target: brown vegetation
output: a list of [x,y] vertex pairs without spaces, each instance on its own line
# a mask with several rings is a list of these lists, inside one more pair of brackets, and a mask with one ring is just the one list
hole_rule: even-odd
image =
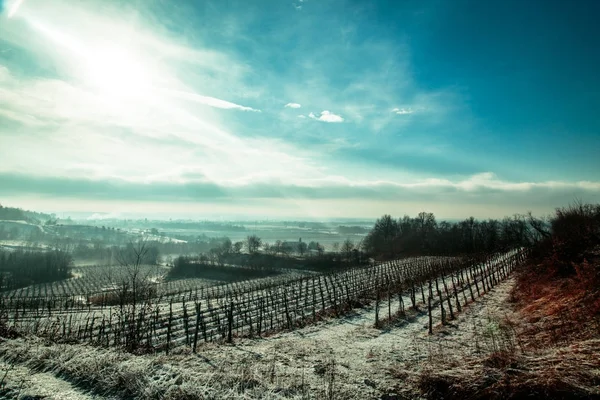
[[426,368],[417,381],[422,394],[430,398],[508,399],[535,398],[570,399],[600,399],[600,206],[576,204],[568,208],[558,209],[550,222],[551,231],[533,246],[528,264],[517,273],[516,282],[510,297],[515,317],[502,319],[497,325],[499,334],[490,350],[481,355],[465,358],[460,365],[438,365],[436,369]]
[[536,342],[538,346],[554,345],[560,342],[597,338],[600,331],[600,206],[576,204],[570,207],[557,210],[556,215],[551,221],[552,235],[539,242],[533,249],[530,264],[518,276],[518,280],[513,293],[513,298],[524,319],[528,326],[523,333],[528,339]]

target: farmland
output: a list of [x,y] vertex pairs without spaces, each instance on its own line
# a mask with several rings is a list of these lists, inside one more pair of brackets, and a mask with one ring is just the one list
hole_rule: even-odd
[[[493,296],[527,255],[521,250],[476,257],[413,257],[359,267],[324,275],[286,276],[191,288],[169,296],[158,295],[138,303],[134,312],[132,304],[113,306],[78,302],[63,308],[56,297],[48,296],[45,304],[23,306],[13,301],[5,305],[10,328],[27,334],[27,341],[15,340],[12,349],[0,345],[0,353],[13,381],[25,371],[21,365],[9,367],[15,356],[36,362],[39,367],[24,393],[45,393],[49,385],[74,398],[88,398],[88,383],[96,390],[114,392],[123,383],[108,377],[131,373],[140,381],[148,379],[143,398],[159,392],[171,399],[194,395],[198,398],[246,397],[255,398],[379,398],[381,393],[398,393],[392,374],[368,374],[372,368],[389,368],[397,362],[394,357],[418,358],[433,354],[424,342],[413,343],[411,337],[421,335],[438,341],[436,331],[445,326],[471,326],[463,321],[465,310],[477,309],[480,297]],[[44,355],[33,352],[36,338],[57,344],[46,349]],[[186,380],[191,386],[170,381],[169,373]],[[102,365],[117,370],[109,373]],[[42,370],[56,370],[56,375]]]
[[[18,381],[32,371],[38,377],[26,385],[26,395],[40,395],[48,385],[60,386],[62,394],[85,399],[103,392],[119,398],[159,398],[164,390],[168,398],[412,398],[419,393],[430,397],[444,389],[433,386],[438,378],[434,366],[465,353],[474,361],[480,352],[524,351],[514,324],[499,314],[511,308],[504,304],[515,295],[515,274],[535,256],[533,252],[546,233],[544,225],[518,218],[481,222],[471,219],[453,225],[437,224],[432,214],[422,213],[416,218],[393,219],[383,215],[357,246],[350,238],[328,250],[315,242],[313,253],[303,240],[266,242],[256,235],[247,235],[244,241],[233,242],[226,237],[169,240],[154,231],[106,227],[103,238],[84,235],[98,231],[87,227],[70,228],[59,234],[44,230],[55,239],[25,246],[15,239],[0,261],[4,267],[1,312],[0,367],[8,374],[1,393],[20,393]],[[39,271],[51,277],[47,281],[22,285]],[[82,256],[97,255],[104,263],[87,264],[75,261]],[[65,246],[73,240],[67,232],[82,234],[78,246]],[[53,267],[63,271],[66,265],[69,273],[55,278]],[[195,246],[206,250],[195,254],[188,251]],[[494,316],[484,304],[493,304]],[[445,335],[455,335],[455,341],[446,340]]]
[[[86,343],[168,352],[179,346],[189,346],[196,352],[200,342],[232,342],[234,338],[270,335],[283,330],[292,330],[329,316],[340,316],[371,303],[379,310],[372,324],[379,326],[406,312],[408,307],[428,309],[433,318],[434,309],[441,310],[441,321],[454,317],[454,313],[504,279],[524,258],[523,250],[472,258],[437,257],[418,257],[392,261],[325,275],[301,276],[295,274],[223,284],[211,285],[201,280],[181,281],[159,284],[152,296],[131,303],[111,305],[110,298],[111,292],[95,292],[94,288],[105,286],[109,281],[79,279],[88,285],[54,283],[42,291],[40,286],[13,292],[4,297],[4,307],[9,327],[59,341],[75,340]],[[60,290],[52,289],[57,284]],[[74,279],[66,282],[78,282]]]

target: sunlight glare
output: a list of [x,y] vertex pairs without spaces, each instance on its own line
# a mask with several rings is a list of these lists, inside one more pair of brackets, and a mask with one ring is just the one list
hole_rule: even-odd
[[136,59],[132,52],[128,52],[123,49],[115,47],[108,47],[95,50],[86,55],[86,59],[84,75],[89,84],[104,93],[110,95],[119,96],[136,97],[146,95],[151,88],[147,71],[140,60]]
[[12,5],[8,13],[8,18],[12,18],[16,13],[23,2],[25,0],[15,0],[12,4]]
[[74,57],[73,64],[78,71],[77,75],[83,79],[85,83],[104,95],[118,97],[138,97],[147,95],[151,89],[151,80],[146,66],[147,62],[143,62],[131,49],[120,48],[112,45],[95,45],[91,43],[84,44],[71,35],[33,18],[28,18],[30,24],[47,38],[58,44],[65,49],[69,50]]
[[46,38],[54,42],[63,48],[69,50],[75,55],[82,56],[85,54],[86,50],[84,45],[74,38],[48,25],[43,23],[36,19],[29,17],[28,21],[31,26],[42,34]]

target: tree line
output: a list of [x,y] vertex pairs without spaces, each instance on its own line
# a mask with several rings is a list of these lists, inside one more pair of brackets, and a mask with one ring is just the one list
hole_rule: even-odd
[[[211,261],[204,255],[197,256],[180,256],[175,259],[168,273],[168,277],[172,279],[189,278],[193,277],[227,282],[254,279],[277,275],[281,272],[275,268],[272,268],[266,260],[256,265],[251,265],[244,263],[248,260],[235,259],[237,267],[227,267],[223,264],[215,263]],[[229,261],[233,261],[236,256],[231,256]],[[238,267],[243,265],[245,268]]]
[[[196,257],[180,257],[174,260],[173,267],[179,263],[180,271],[186,270],[193,274],[205,274],[209,267],[218,266],[235,265],[262,270],[300,269],[305,270],[328,272],[338,269],[366,263],[367,259],[361,249],[360,243],[356,244],[351,239],[346,239],[341,245],[337,243],[333,245],[333,251],[326,252],[323,245],[315,241],[305,242],[300,238],[296,241],[284,241],[278,240],[272,243],[266,242],[256,235],[249,235],[245,240],[234,242],[226,238],[217,246],[205,253],[201,253]],[[201,268],[207,268],[203,273]],[[177,276],[180,272],[174,273]]]
[[[93,260],[102,263],[113,264],[117,263],[117,255],[123,251],[123,248],[131,245],[131,238],[122,245],[108,245],[101,240],[97,239],[88,240],[84,239],[60,238],[53,240],[53,244],[69,250],[73,255],[75,259],[82,260]],[[151,240],[147,240],[149,249],[144,264],[155,264],[159,262],[159,255],[171,255],[207,253],[211,251],[211,249],[219,247],[227,239],[223,238],[215,238],[204,241],[184,242],[163,242]]]
[[10,207],[6,207],[0,204],[0,220],[17,221],[25,221],[33,223],[39,223],[53,217],[48,214],[29,211],[18,208]]
[[71,276],[71,270],[73,263],[71,254],[65,251],[56,249],[58,250],[40,251],[26,251],[22,250],[11,252],[6,252],[0,251],[0,290],[9,290],[37,283],[50,282],[68,278]]
[[490,253],[520,246],[529,246],[539,238],[547,228],[547,222],[543,219],[534,218],[531,214],[506,217],[501,220],[492,219],[478,220],[472,217],[458,222],[450,222],[444,221],[437,223],[434,213],[422,212],[413,218],[406,215],[401,218],[395,219],[389,215],[385,215],[375,221],[374,226],[363,241],[363,249],[369,254],[383,258],[390,258],[406,255],[447,255],[466,254],[478,252]]

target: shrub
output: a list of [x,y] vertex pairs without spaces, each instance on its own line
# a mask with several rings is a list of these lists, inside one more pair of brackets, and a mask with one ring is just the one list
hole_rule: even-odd
[[[530,254],[530,258],[533,264],[538,265],[538,273],[553,276],[557,278],[577,275],[583,277],[579,271],[585,259],[589,261],[598,255],[598,246],[600,246],[600,205],[583,204],[578,202],[570,206],[556,209],[554,217],[550,221],[552,235],[539,241],[534,245]],[[585,279],[597,280],[598,268],[586,266]],[[594,273],[590,273],[590,268],[595,269]]]

